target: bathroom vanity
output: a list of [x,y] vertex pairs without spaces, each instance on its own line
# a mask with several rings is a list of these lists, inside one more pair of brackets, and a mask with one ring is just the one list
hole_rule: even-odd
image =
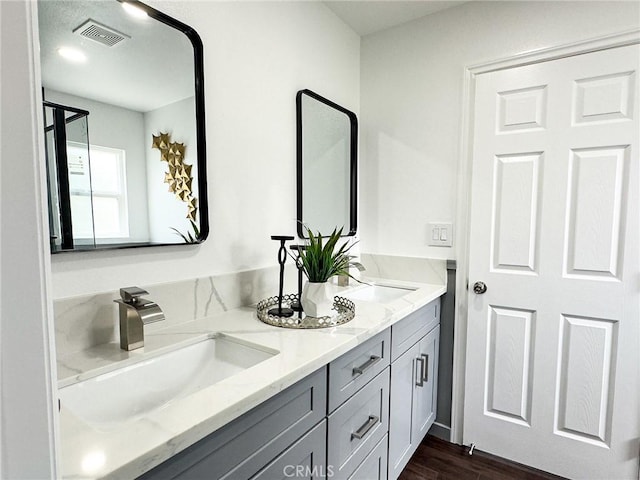
[[[144,349],[126,353],[113,344],[102,345],[59,359],[61,390],[87,388],[82,394],[96,397],[90,403],[95,406],[91,416],[62,397],[60,415],[63,477],[164,479],[171,478],[286,478],[291,475],[348,479],[397,478],[435,419],[440,302],[445,286],[396,281],[394,285],[407,288],[391,298],[365,292],[372,287],[353,286],[342,288],[356,303],[356,318],[340,327],[301,331],[273,327],[257,321],[254,307],[235,308],[226,312],[149,332],[146,336]],[[127,397],[126,388],[148,388],[117,415],[100,412],[112,410],[106,394],[89,394],[89,382],[97,378],[112,381],[124,372],[137,369],[148,379],[121,386]],[[201,368],[199,362],[214,362],[215,370],[236,362],[239,367],[215,381],[189,380]],[[201,359],[195,352],[215,343]],[[150,367],[164,361],[156,370],[163,373],[154,378]],[[167,383],[163,383],[175,370],[179,375]],[[181,387],[167,392],[179,380]],[[108,388],[118,389],[119,379]],[[235,357],[234,344],[242,354]],[[249,358],[244,366],[239,358]],[[190,355],[196,360],[182,360]]]
[[315,478],[378,480],[387,479],[387,464],[390,478],[397,478],[435,419],[440,300],[436,299],[351,350],[208,437],[168,460],[140,478],[147,479],[230,478],[265,479],[284,478],[297,472]]

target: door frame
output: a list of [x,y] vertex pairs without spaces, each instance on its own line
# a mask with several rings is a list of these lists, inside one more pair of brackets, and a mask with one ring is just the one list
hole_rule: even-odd
[[534,64],[609,49],[632,45],[640,43],[640,28],[577,42],[531,51],[500,59],[488,61],[464,67],[464,81],[462,103],[462,127],[460,145],[460,154],[458,162],[456,219],[458,230],[456,253],[457,260],[454,331],[451,425],[451,441],[458,444],[463,444],[464,401],[465,395],[465,363],[466,359],[469,264],[471,194],[473,153],[475,87],[477,76],[486,73]]

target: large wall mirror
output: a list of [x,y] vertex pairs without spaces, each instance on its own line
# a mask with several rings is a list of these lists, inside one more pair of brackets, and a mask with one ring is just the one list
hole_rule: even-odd
[[196,32],[186,25],[137,1],[96,0],[39,0],[38,6],[49,200],[49,216],[52,252],[192,243],[199,243],[208,236],[202,44]]
[[343,228],[343,235],[355,235],[357,224],[357,118],[354,113],[309,90],[302,90],[297,93],[296,101],[297,113],[297,207],[298,235],[302,238],[306,237],[305,225],[312,230],[328,236],[335,228]]

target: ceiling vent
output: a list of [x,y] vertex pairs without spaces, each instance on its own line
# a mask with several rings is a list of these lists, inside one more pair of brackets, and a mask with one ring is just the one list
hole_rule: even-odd
[[126,39],[132,38],[113,29],[99,23],[91,19],[90,19],[75,29],[73,33],[89,39],[109,47],[113,47]]

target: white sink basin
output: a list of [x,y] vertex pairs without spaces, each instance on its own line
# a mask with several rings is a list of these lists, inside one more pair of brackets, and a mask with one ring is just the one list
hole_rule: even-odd
[[377,285],[369,285],[347,293],[344,296],[353,300],[360,300],[381,303],[387,303],[402,297],[415,290],[415,289],[407,287],[397,287]]
[[86,380],[60,389],[59,396],[62,406],[88,423],[106,427],[111,424],[132,420],[160,408],[176,398],[180,398],[214,384],[270,358],[279,352],[254,345],[240,343],[231,337],[217,335],[201,341]]

